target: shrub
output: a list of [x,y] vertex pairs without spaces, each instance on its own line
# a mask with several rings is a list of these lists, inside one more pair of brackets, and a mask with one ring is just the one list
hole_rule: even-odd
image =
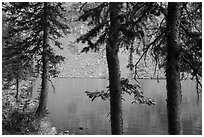
[[2,128],[3,134],[8,134],[12,135],[13,134],[18,135],[22,135],[37,134],[39,129],[39,128],[36,121],[37,121],[35,116],[35,112],[21,112],[17,110],[15,110],[10,113],[8,117],[4,117],[2,121]]

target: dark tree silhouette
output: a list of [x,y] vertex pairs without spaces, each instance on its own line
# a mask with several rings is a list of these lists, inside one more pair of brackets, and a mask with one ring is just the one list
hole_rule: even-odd
[[[63,13],[66,11],[64,8],[62,3],[58,3],[52,2],[53,3],[41,2],[13,2],[9,3],[4,3],[3,9],[8,17],[7,20],[9,22],[14,22],[14,26],[11,30],[7,38],[14,37],[18,32],[23,36],[21,41],[18,44],[20,49],[19,51],[23,53],[29,57],[35,64],[36,73],[41,73],[42,78],[42,82],[41,87],[42,87],[40,96],[39,105],[36,114],[39,117],[45,116],[46,110],[48,88],[48,83],[50,75],[55,75],[57,72],[55,65],[60,62],[64,60],[64,57],[55,54],[53,49],[53,45],[58,47],[62,50],[61,43],[57,39],[67,33],[69,28],[67,24],[67,21]],[[14,52],[18,52],[17,50]]]
[[119,60],[118,55],[118,44],[117,42],[119,38],[119,33],[120,32],[116,31],[115,32],[116,26],[120,25],[120,20],[116,18],[119,14],[121,3],[110,3],[109,9],[110,11],[110,26],[108,42],[106,46],[106,52],[108,67],[109,73],[109,77],[110,97],[110,103],[111,123],[111,130],[113,135],[119,135],[123,134],[122,117],[122,108],[121,91],[120,72]]
[[167,90],[167,99],[168,119],[168,130],[169,134],[182,134],[181,113],[181,109],[182,93],[181,89],[180,72],[180,64],[179,66],[180,61],[181,47],[179,44],[179,37],[180,15],[180,4],[178,3],[168,3],[167,25],[167,57],[166,70]]

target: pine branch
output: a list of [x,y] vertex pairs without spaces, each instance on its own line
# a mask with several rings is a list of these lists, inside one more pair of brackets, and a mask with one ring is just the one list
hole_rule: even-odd
[[[150,105],[155,105],[156,103],[154,99],[147,97],[142,94],[144,93],[139,90],[141,88],[139,84],[137,83],[133,85],[134,84],[129,83],[129,80],[125,78],[121,78],[121,82],[122,94],[128,93],[126,94],[133,95],[134,97],[134,101],[133,99],[132,103],[138,103]],[[98,90],[94,92],[85,91],[85,93],[86,93],[88,97],[92,99],[92,101],[97,98],[99,97],[103,100],[109,99],[110,95],[109,91],[109,87],[106,88],[108,88],[107,91],[98,91]]]

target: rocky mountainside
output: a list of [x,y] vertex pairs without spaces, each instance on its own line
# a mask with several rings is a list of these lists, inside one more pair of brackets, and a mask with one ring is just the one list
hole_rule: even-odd
[[[108,71],[107,66],[105,49],[102,49],[98,52],[91,51],[87,53],[81,53],[82,48],[88,45],[84,44],[74,42],[76,41],[77,35],[75,34],[71,34],[59,40],[62,42],[63,49],[62,50],[58,49],[56,49],[56,53],[61,55],[65,57],[65,62],[60,64],[59,66],[60,70],[61,73],[60,73],[59,77],[78,77],[85,78],[83,77],[90,78],[107,78],[108,76]],[[146,65],[148,66],[145,66],[145,64],[143,60],[142,61],[139,65],[138,72],[140,78],[154,78],[158,75],[154,74],[154,66],[152,62],[153,61],[147,60]],[[129,68],[127,68],[129,56],[129,51],[125,50],[121,50],[119,54],[120,63],[121,75],[122,77],[126,77],[130,76],[131,72],[130,72]],[[139,58],[139,55],[134,54],[133,57],[133,63],[136,63]],[[159,77],[164,77],[164,74],[160,72]]]

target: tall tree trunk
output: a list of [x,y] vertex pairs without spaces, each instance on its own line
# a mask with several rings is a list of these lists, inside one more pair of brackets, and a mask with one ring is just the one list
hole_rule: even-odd
[[17,65],[17,69],[16,67],[17,70],[16,75],[16,93],[15,97],[18,101],[19,89],[19,67]]
[[133,60],[134,46],[133,48],[134,41],[132,41],[130,45],[130,49],[129,60],[129,64],[128,64],[130,71],[130,76],[132,79],[133,76],[133,72],[134,74],[133,70],[134,66],[133,64]]
[[42,61],[42,75],[41,92],[40,96],[39,105],[37,110],[36,113],[38,117],[43,117],[45,115],[46,111],[48,96],[48,59],[47,55],[48,41],[48,22],[47,7],[48,3],[45,2],[44,5],[44,9],[43,7],[44,13],[44,17],[43,15],[44,19],[43,38],[43,44]]
[[[19,95],[19,78],[18,78],[18,74],[17,74],[17,77],[16,77],[16,94],[15,97],[16,99],[18,99],[18,95]],[[17,72],[18,73],[18,72]]]
[[169,134],[182,134],[181,114],[181,109],[182,93],[181,89],[180,72],[179,66],[180,56],[180,51],[181,47],[179,45],[179,32],[180,18],[180,14],[179,7],[180,7],[179,3],[168,3],[167,27],[168,36],[167,37],[167,64],[166,68],[167,88],[167,99],[168,119],[168,130]]
[[119,64],[118,53],[118,43],[117,45],[118,34],[115,30],[118,25],[119,21],[114,18],[118,15],[118,11],[120,8],[120,3],[114,2],[113,4],[111,1],[110,6],[110,21],[111,19],[110,27],[110,31],[109,36],[108,43],[106,47],[106,52],[108,67],[109,73],[109,77],[110,97],[110,104],[111,124],[111,131],[113,135],[119,135],[123,134],[123,129],[122,114],[122,110],[121,91],[120,70]]

